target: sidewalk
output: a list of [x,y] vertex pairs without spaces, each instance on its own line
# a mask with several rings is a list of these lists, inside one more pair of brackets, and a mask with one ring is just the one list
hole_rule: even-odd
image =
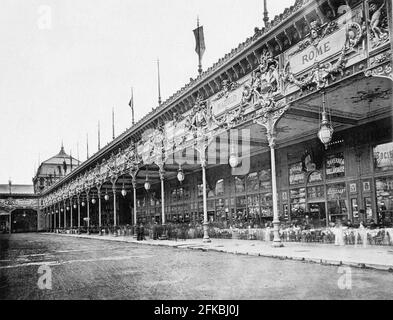
[[294,260],[331,265],[344,265],[354,267],[381,270],[393,272],[393,247],[389,246],[370,246],[365,248],[361,247],[347,246],[336,246],[328,244],[319,244],[303,243],[285,242],[283,248],[273,248],[270,242],[266,242],[255,240],[212,239],[212,243],[203,243],[201,239],[180,240],[176,241],[172,240],[150,240],[138,241],[130,237],[117,236],[119,237],[104,235],[106,236],[79,234],[64,234],[44,233],[42,234],[101,240],[133,243],[143,245],[163,246],[206,251],[212,251],[235,254],[241,254],[273,258]]

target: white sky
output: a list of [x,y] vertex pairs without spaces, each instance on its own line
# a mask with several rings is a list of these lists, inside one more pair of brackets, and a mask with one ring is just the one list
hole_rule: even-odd
[[[66,152],[76,157],[79,142],[80,161],[86,160],[86,134],[89,133],[89,150],[90,156],[97,151],[97,122],[101,121],[101,148],[110,141],[112,136],[111,119],[112,108],[115,109],[116,136],[131,126],[131,112],[128,106],[131,85],[134,89],[135,117],[137,121],[158,104],[156,58],[160,58],[161,84],[163,101],[188,82],[190,77],[196,77],[198,60],[195,50],[195,41],[192,31],[196,26],[196,18],[198,14],[205,31],[206,51],[203,60],[203,68],[206,69],[252,34],[255,26],[263,27],[263,0],[1,0],[0,26],[0,183],[6,183],[10,177],[14,183],[30,184],[39,158],[43,161],[58,153],[63,139]],[[269,15],[271,19],[295,2],[295,0],[268,0]]]

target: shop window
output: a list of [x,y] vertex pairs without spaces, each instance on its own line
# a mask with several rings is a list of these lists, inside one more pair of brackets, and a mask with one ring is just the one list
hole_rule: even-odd
[[294,189],[290,190],[290,203],[291,217],[295,218],[299,218],[304,216],[305,211],[306,207],[306,192],[305,188],[297,188],[299,189]]
[[312,200],[320,198],[324,198],[324,186],[314,186],[312,187],[308,187],[307,190],[307,198],[310,200]]
[[260,197],[260,206],[261,216],[264,217],[272,217],[273,215],[273,209],[272,194],[270,193],[266,193],[268,194],[261,194]]
[[249,214],[256,217],[259,216],[260,212],[260,206],[259,199],[259,195],[249,195],[247,198],[247,202],[248,212]]
[[218,196],[220,196],[224,194],[224,179],[221,179],[216,182],[215,190],[215,194]]
[[248,174],[246,184],[247,188],[247,192],[258,192],[259,188],[258,174],[259,173],[256,172]]
[[315,171],[311,173],[310,173],[308,177],[308,183],[312,183],[321,182],[323,181],[322,173],[319,171]]
[[197,191],[198,197],[203,197],[203,184],[198,184],[197,187]]
[[354,199],[351,199],[351,204],[352,216],[354,220],[358,220],[359,219],[359,215],[358,200],[356,198],[352,198]]
[[342,151],[338,153],[332,155],[328,155],[326,158],[326,177],[327,179],[331,179],[343,177],[345,176],[345,172],[344,155]]
[[235,177],[235,192],[237,193],[241,193],[245,192],[245,178],[243,177],[244,178],[239,177]]
[[381,144],[376,146],[373,151],[374,161],[374,166],[377,172],[378,171],[384,171],[393,170],[393,142],[388,142],[390,143]]
[[298,162],[289,166],[289,181],[290,185],[292,185],[301,184],[305,182],[305,174],[303,171],[303,166],[302,162]]
[[393,177],[385,177],[383,178],[378,178],[375,180],[376,186],[376,195],[378,215],[378,220],[384,224],[391,224],[393,216]]
[[330,219],[330,221],[334,222],[338,219],[342,219],[348,215],[348,208],[346,191],[346,187],[345,183],[337,183],[339,184],[328,185],[327,190],[327,202],[328,212]]
[[364,206],[366,214],[366,217],[367,221],[371,221],[369,220],[373,219],[372,206],[371,198],[369,197],[365,197],[364,200]]

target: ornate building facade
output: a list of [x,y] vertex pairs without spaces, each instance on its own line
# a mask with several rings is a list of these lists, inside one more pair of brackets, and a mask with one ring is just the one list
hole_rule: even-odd
[[[86,227],[87,228],[157,222],[162,224],[183,222],[203,223],[205,227],[204,239],[208,241],[207,224],[212,223],[228,226],[263,225],[272,221],[277,231],[282,222],[308,219],[321,227],[337,220],[392,222],[393,202],[392,75],[391,47],[392,43],[392,1],[376,0],[297,0],[294,5],[269,22],[212,66],[187,84],[125,132],[74,170],[50,185],[43,185],[40,195],[41,218],[39,224],[41,229]],[[278,231],[274,241],[279,244]]]

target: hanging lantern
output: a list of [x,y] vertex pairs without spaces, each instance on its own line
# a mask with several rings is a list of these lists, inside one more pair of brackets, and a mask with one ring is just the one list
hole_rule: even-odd
[[82,207],[86,206],[85,205],[85,202],[83,200],[81,203]]
[[57,213],[60,211],[56,210],[56,214]]
[[239,158],[236,153],[234,145],[231,146],[231,151],[229,159],[229,164],[232,168],[236,168],[239,164],[240,163]]
[[92,204],[95,204],[96,203],[96,199],[94,198],[92,198]]
[[67,206],[66,209],[68,212],[70,209],[70,207]]
[[177,173],[177,178],[180,183],[184,181],[185,177],[184,173],[180,164],[179,163],[178,175]]
[[151,187],[151,185],[148,179],[148,171],[146,167],[146,180],[144,184],[144,187],[146,191],[149,191]]
[[73,207],[75,210],[77,207],[77,206],[74,202]]
[[65,210],[62,208],[59,210],[62,212]]
[[322,114],[322,119],[320,127],[318,134],[318,137],[325,147],[326,150],[327,148],[329,143],[331,142],[334,130],[332,126],[330,121],[328,119],[327,113],[325,109],[325,93],[323,93]]
[[127,191],[125,189],[124,184],[123,182],[123,186],[121,192],[122,196],[125,197],[127,195]]
[[107,192],[104,197],[104,200],[107,201],[109,200],[109,196]]

